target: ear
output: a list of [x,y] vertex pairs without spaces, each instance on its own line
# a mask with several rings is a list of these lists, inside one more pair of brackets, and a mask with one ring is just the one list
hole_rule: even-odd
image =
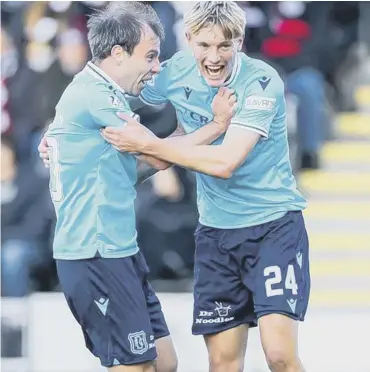
[[111,57],[113,57],[116,61],[120,63],[123,62],[124,59],[127,54],[127,52],[119,45],[114,45],[111,50]]
[[236,42],[237,42],[237,50],[239,53],[242,49],[243,45],[244,37],[240,38],[238,38]]
[[185,34],[186,39],[188,43],[190,42],[191,38],[190,34],[187,32]]

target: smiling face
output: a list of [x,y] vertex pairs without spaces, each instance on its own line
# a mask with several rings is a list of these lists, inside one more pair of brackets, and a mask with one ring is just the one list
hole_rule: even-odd
[[188,41],[197,63],[199,69],[207,84],[213,87],[219,87],[229,78],[232,72],[238,50],[239,50],[242,44],[242,38],[234,39],[226,39],[222,30],[218,25],[211,25],[201,29],[197,34],[187,34]]
[[158,59],[160,48],[160,40],[150,28],[146,26],[143,30],[140,42],[134,49],[131,55],[126,52],[119,46],[115,46],[112,51],[112,55],[116,59],[118,68],[118,72],[117,72],[119,83],[127,93],[134,96],[138,96],[145,85],[147,81],[151,80],[153,76],[160,71],[160,64]]
[[238,51],[240,51],[242,46],[246,25],[245,12],[235,1],[202,1],[194,4],[184,16],[184,23],[186,30],[187,40],[195,58],[199,69],[207,84],[213,87],[218,87],[224,84],[228,79],[232,73]]

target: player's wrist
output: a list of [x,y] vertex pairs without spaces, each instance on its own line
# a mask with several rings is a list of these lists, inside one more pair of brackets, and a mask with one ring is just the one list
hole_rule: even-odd
[[145,142],[145,143],[142,144],[140,151],[141,153],[149,155],[153,155],[153,154],[157,153],[157,152],[161,145],[163,140],[155,136],[151,137],[148,137]]
[[219,116],[214,116],[213,121],[214,126],[215,124],[215,128],[219,130],[220,134],[221,134],[225,133],[229,124],[229,120],[227,120],[223,117]]

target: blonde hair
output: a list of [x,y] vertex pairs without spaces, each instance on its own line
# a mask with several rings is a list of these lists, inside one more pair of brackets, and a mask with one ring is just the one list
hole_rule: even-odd
[[232,1],[207,1],[203,2],[197,2],[184,16],[184,23],[188,33],[197,35],[204,27],[214,26],[216,25],[220,27],[225,38],[229,40],[245,36],[244,35],[246,24],[246,19],[244,10],[238,6],[236,2]]

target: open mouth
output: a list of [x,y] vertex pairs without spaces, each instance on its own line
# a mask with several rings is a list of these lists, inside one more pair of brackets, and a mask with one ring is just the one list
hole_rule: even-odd
[[224,66],[205,66],[205,69],[207,73],[210,77],[212,77],[216,78],[221,76],[224,70]]
[[139,86],[144,87],[147,83],[149,80],[145,79],[143,79],[139,82]]
[[139,82],[144,85],[145,85],[150,81],[152,80],[152,77],[146,77],[148,78],[144,78]]

